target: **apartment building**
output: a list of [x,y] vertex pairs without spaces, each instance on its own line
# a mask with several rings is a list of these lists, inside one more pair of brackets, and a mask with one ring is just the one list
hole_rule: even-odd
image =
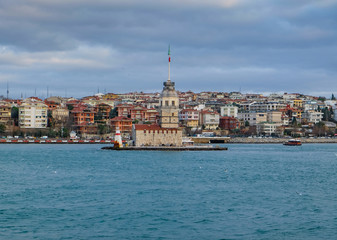
[[199,111],[194,109],[184,109],[179,112],[179,121],[183,123],[185,126],[194,128],[199,126]]
[[224,117],[225,116],[229,117],[233,117],[236,118],[238,113],[238,107],[233,105],[228,104],[228,105],[221,106],[220,109],[220,115]]
[[48,120],[47,113],[48,107],[42,100],[35,97],[33,97],[25,99],[19,107],[19,124],[20,128],[46,128],[47,126]]
[[200,125],[203,125],[205,129],[212,130],[214,130],[218,128],[219,126],[220,114],[217,112],[213,112],[205,110],[200,112],[199,119]]
[[263,122],[267,122],[267,113],[263,112],[258,112],[260,113],[254,112],[246,112],[242,113],[238,113],[238,119],[240,119],[244,121],[244,122],[248,121],[250,126],[254,126],[258,124],[259,123]]

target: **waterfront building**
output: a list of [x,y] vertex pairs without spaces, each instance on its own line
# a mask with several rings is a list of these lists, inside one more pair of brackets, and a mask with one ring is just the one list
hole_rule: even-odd
[[46,128],[47,126],[48,120],[47,113],[48,107],[41,99],[34,97],[30,97],[32,98],[28,98],[23,101],[19,108],[19,124],[20,128]]
[[71,117],[73,121],[73,127],[75,131],[79,134],[90,134],[96,134],[97,132],[97,126],[95,123],[95,113],[96,113],[94,109],[86,104],[82,103],[75,105],[73,109],[71,111]]
[[8,125],[11,121],[11,109],[12,109],[11,105],[6,102],[1,102],[0,105],[0,124]]
[[282,124],[280,123],[260,122],[262,123],[258,123],[256,127],[257,131],[256,129],[258,135],[261,134],[271,136],[269,135],[280,134],[282,130],[281,129]]
[[60,127],[64,126],[68,123],[69,117],[69,110],[66,108],[58,108],[53,110],[52,111],[52,115],[53,123],[54,127]]

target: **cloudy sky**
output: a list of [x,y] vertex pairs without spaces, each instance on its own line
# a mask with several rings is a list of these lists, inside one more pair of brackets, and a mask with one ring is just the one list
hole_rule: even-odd
[[8,82],[11,97],[28,97],[36,94],[40,97],[46,97],[48,87],[49,95],[70,96],[77,97],[91,95],[98,91],[118,93],[133,91],[161,91],[162,82],[167,80],[167,47],[171,44],[171,79],[176,82],[176,89],[183,91],[241,91],[246,93],[299,92],[307,94],[329,96],[337,91],[337,0],[169,0],[13,0],[0,2],[0,95],[6,95],[6,87]]

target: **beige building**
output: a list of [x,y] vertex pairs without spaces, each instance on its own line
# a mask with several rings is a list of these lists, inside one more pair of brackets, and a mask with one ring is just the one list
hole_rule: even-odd
[[69,110],[66,108],[60,108],[52,110],[53,127],[54,126],[56,128],[60,128],[67,125],[69,118]]
[[6,125],[11,121],[11,109],[12,109],[11,105],[5,102],[0,102],[0,123]]
[[20,128],[45,128],[47,127],[48,119],[47,114],[48,106],[41,100],[37,98],[33,97],[32,98],[28,98],[23,101],[19,108],[19,124]]
[[267,122],[272,123],[283,123],[282,118],[282,112],[278,111],[269,111],[271,112],[267,112]]
[[181,129],[177,128],[163,128],[158,125],[157,125],[156,125],[134,124],[132,130],[133,134],[134,144],[136,146],[181,146],[182,144],[182,133]]
[[250,126],[254,126],[258,124],[259,123],[263,122],[267,122],[267,113],[263,112],[258,112],[260,113],[254,112],[245,112],[243,113],[238,113],[238,119],[243,120],[244,122],[248,121]]

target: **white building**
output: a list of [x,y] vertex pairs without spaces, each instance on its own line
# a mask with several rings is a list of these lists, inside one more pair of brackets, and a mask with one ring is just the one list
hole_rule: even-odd
[[200,113],[200,118],[199,123],[205,127],[205,129],[214,130],[218,128],[219,126],[220,115],[218,112],[202,111]]
[[233,105],[224,105],[226,106],[221,106],[220,108],[220,112],[221,116],[226,116],[233,117],[237,118],[238,111],[238,107]]
[[286,104],[278,102],[255,102],[249,106],[249,111],[263,112],[270,111],[276,111],[282,109],[286,107]]
[[303,109],[304,111],[308,111],[317,110],[318,109],[318,105],[317,101],[306,101],[304,102],[303,103]]
[[273,123],[264,122],[257,124],[257,134],[271,135],[277,133],[278,128],[281,127],[282,124],[278,123]]
[[47,113],[48,107],[43,101],[37,98],[26,98],[22,103],[19,108],[19,124],[20,128],[45,128],[47,127],[48,119]]
[[254,126],[258,124],[259,123],[263,122],[267,122],[267,113],[259,112],[260,113],[254,112],[245,112],[243,113],[238,113],[238,117],[237,118],[244,121],[244,122],[248,121],[250,126]]
[[323,113],[321,112],[319,112],[311,110],[312,111],[308,111],[304,112],[302,117],[306,119],[309,123],[313,123],[315,124],[321,121],[322,121],[323,117]]

